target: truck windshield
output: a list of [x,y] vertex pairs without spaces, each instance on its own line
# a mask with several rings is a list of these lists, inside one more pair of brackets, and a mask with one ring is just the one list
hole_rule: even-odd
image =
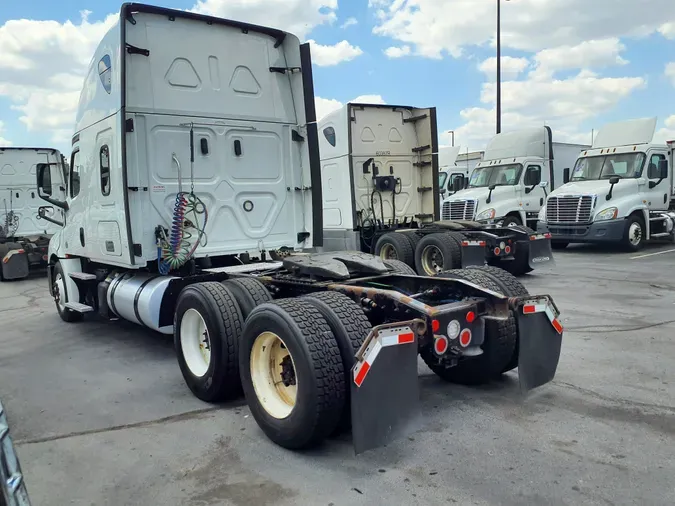
[[622,178],[633,178],[640,177],[642,172],[645,159],[645,153],[624,153],[622,154],[617,154],[579,158],[576,163],[570,180],[575,181],[607,179],[613,176],[618,176]]
[[492,185],[500,186],[513,185],[518,183],[522,169],[522,164],[508,164],[510,165],[492,166],[474,169],[471,175],[469,183],[469,187],[475,188],[480,187],[488,187]]

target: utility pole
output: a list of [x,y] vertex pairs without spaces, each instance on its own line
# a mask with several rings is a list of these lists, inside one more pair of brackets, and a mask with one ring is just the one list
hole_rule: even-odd
[[497,62],[496,91],[497,95],[496,100],[496,132],[498,135],[501,131],[501,39],[501,30],[500,26],[501,22],[501,0],[497,0],[497,31],[496,40]]

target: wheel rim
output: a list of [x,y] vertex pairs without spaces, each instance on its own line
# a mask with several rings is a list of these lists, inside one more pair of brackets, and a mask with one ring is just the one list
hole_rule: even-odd
[[439,248],[433,245],[428,245],[423,249],[421,258],[423,270],[428,274],[432,275],[443,271],[444,258],[442,253]]
[[57,273],[55,277],[53,290],[54,292],[54,299],[60,312],[65,311],[66,308],[65,305],[66,302],[61,294],[65,294],[64,283],[61,273]]
[[195,309],[190,308],[186,311],[183,316],[180,327],[181,349],[186,363],[191,373],[198,377],[204,376],[208,370],[211,359],[211,350],[210,335],[206,324],[201,314]]
[[387,260],[397,260],[398,256],[396,250],[392,244],[386,243],[380,251],[380,258]]
[[641,225],[637,222],[632,222],[629,227],[628,236],[631,245],[635,246],[639,245],[642,239],[642,229]]
[[295,407],[297,395],[297,379],[293,360],[284,342],[277,334],[270,332],[263,332],[256,339],[251,350],[250,365],[252,383],[258,400],[267,413],[278,420],[288,417]]

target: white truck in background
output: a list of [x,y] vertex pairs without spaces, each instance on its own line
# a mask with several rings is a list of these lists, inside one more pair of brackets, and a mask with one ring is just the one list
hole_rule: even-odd
[[652,144],[657,118],[653,117],[618,122],[605,125],[597,134],[591,147],[580,153],[568,183],[550,193],[545,207],[539,213],[539,230],[551,233],[553,247],[561,249],[572,243],[615,243],[630,251],[636,251],[651,239],[674,239],[675,214],[672,209],[675,191],[673,177],[673,143],[663,144]]
[[[60,229],[58,225],[63,216],[62,210],[52,206],[43,206],[37,190],[35,179],[37,164],[46,164],[50,169],[45,183],[50,186],[48,195],[61,200],[65,197],[65,170],[63,157],[58,150],[50,148],[14,147],[0,147],[0,280],[13,280],[28,277],[31,267],[46,267],[49,240],[52,234]],[[38,215],[38,210],[42,206],[44,218]]]
[[489,143],[483,158],[472,171],[466,188],[443,200],[441,215],[443,220],[473,220],[489,223],[496,223],[501,226],[522,225],[535,229],[539,212],[544,205],[548,193],[563,184],[565,168],[569,171],[580,152],[589,146],[553,142],[551,129],[547,126],[497,134]]
[[455,191],[453,181],[459,177],[462,181],[469,179],[470,171],[467,164],[461,165],[457,163],[457,159],[461,146],[441,146],[438,153],[439,165],[439,205],[445,197],[452,195]]

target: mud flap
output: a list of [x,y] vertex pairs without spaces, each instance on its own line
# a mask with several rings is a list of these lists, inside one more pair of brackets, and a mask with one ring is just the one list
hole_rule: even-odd
[[[544,265],[554,266],[555,263],[552,252],[550,238],[550,234],[548,237],[544,234],[530,236],[529,244],[528,263],[530,268],[535,269]],[[518,248],[528,244],[524,241],[518,243]]]
[[0,261],[0,269],[2,269],[2,277],[6,280],[25,279],[29,274],[29,263],[28,254],[22,249],[12,249]]
[[486,245],[485,241],[462,241],[461,249],[462,267],[463,268],[470,266],[484,266],[486,254],[485,251]]
[[517,322],[519,345],[518,367],[520,388],[523,393],[540,386],[551,381],[555,375],[560,356],[563,330],[562,326],[558,319],[559,313],[548,296],[544,296],[520,301],[514,309]]
[[417,366],[418,345],[417,338],[417,329],[423,328],[424,322],[419,319],[408,322],[400,322],[375,327],[357,353],[351,376],[351,410],[353,443],[356,454],[385,445],[394,440],[413,432],[419,428],[419,386]]

